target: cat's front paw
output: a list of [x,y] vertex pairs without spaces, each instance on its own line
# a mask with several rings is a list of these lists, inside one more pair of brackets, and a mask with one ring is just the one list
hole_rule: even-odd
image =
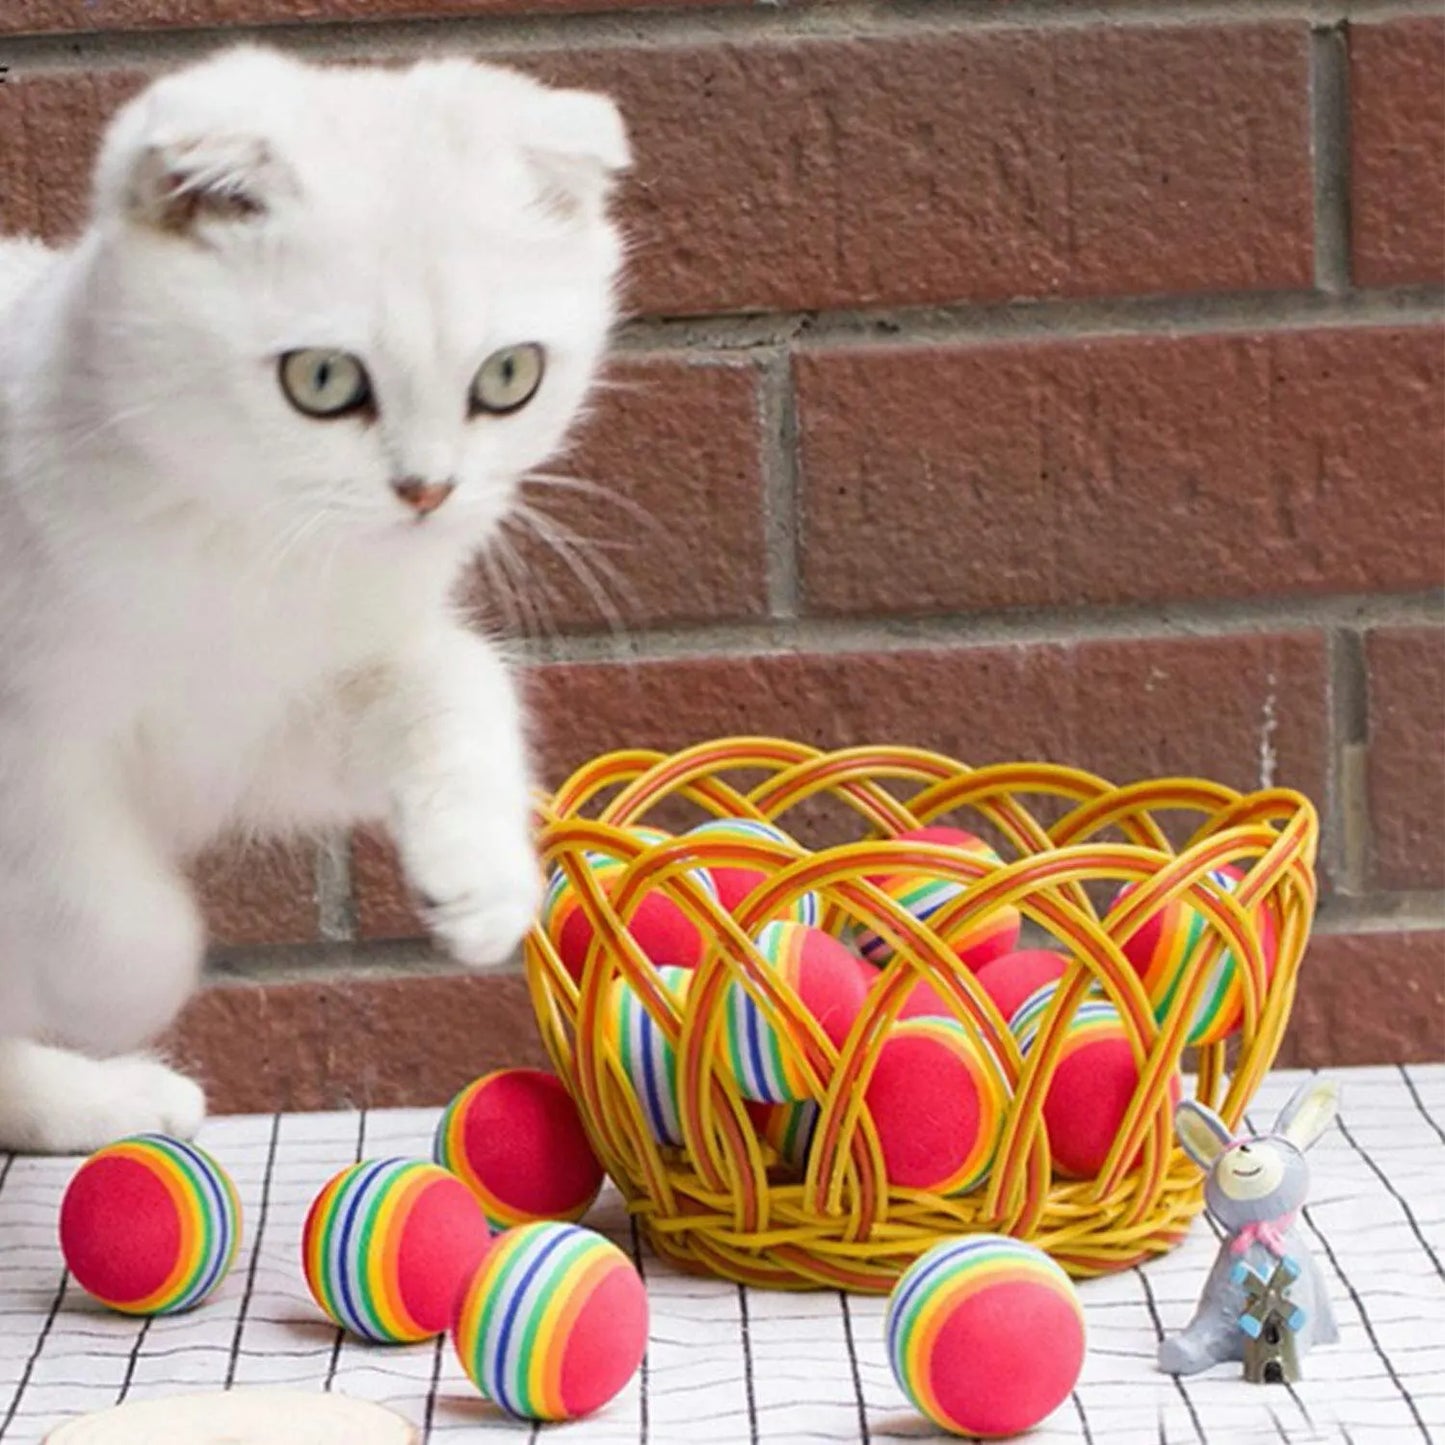
[[199,1085],[148,1056],[134,1055],[101,1060],[13,1040],[0,1068],[6,1087],[0,1094],[0,1150],[40,1153],[84,1154],[123,1137],[144,1133],[160,1133],[189,1140],[197,1132],[206,1114],[205,1096]]
[[472,967],[483,968],[508,961],[535,920],[541,899],[541,886],[535,863],[529,854],[524,861],[529,866],[512,869],[503,877],[495,871],[477,880],[477,885],[450,899],[426,899],[426,917],[432,932],[454,957]]
[[485,968],[508,962],[534,921],[537,899],[478,894],[427,909],[427,920],[435,937],[453,957],[473,968]]
[[136,1055],[104,1061],[102,1066],[115,1089],[114,1107],[119,1113],[106,1125],[111,1133],[159,1132],[182,1139],[193,1138],[206,1117],[206,1099],[203,1089],[192,1080],[148,1056]]
[[436,939],[461,962],[480,968],[507,962],[534,921],[543,895],[538,863],[525,833],[519,833],[503,846],[498,827],[453,816],[429,820],[431,825],[402,839],[403,860],[411,883],[421,899],[425,918]]

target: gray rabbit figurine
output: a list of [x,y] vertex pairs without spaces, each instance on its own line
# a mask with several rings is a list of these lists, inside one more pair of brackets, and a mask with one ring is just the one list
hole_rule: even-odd
[[1205,1207],[1226,1233],[1188,1328],[1160,1342],[1158,1368],[1173,1375],[1193,1374],[1220,1362],[1245,1360],[1248,1337],[1240,1322],[1252,1303],[1245,1284],[1250,1274],[1269,1281],[1280,1261],[1290,1261],[1299,1272],[1289,1285],[1289,1302],[1294,1306],[1291,1345],[1300,1355],[1312,1344],[1333,1344],[1339,1339],[1324,1278],[1295,1219],[1309,1192],[1309,1167],[1303,1154],[1333,1122],[1338,1106],[1338,1088],[1331,1080],[1308,1080],[1286,1104],[1269,1135],[1236,1138],[1214,1111],[1192,1100],[1182,1104],[1176,1114],[1176,1131],[1187,1154],[1207,1172]]

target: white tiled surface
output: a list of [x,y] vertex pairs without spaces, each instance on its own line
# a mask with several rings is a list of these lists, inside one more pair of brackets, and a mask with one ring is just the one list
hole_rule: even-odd
[[[1306,1379],[1296,1388],[1246,1386],[1233,1366],[1179,1384],[1155,1373],[1152,1363],[1158,1332],[1185,1324],[1214,1253],[1214,1238],[1201,1221],[1184,1248],[1146,1268],[1082,1285],[1091,1347],[1079,1389],[1030,1440],[1118,1445],[1264,1440],[1381,1442],[1445,1440],[1445,1067],[1345,1071],[1342,1121],[1312,1152],[1316,1186],[1306,1219],[1331,1280],[1343,1343],[1305,1359]],[[340,1337],[314,1310],[299,1272],[298,1243],[305,1210],[325,1178],[356,1157],[428,1152],[435,1110],[219,1119],[208,1124],[200,1141],[231,1169],[243,1198],[249,1232],[233,1276],[211,1302],[185,1317],[138,1321],[105,1313],[66,1281],[55,1238],[55,1215],[75,1160],[0,1159],[0,1443],[36,1445],[59,1420],[118,1400],[225,1386],[270,1384],[333,1390],[386,1403],[415,1421],[423,1442],[522,1441],[540,1432],[498,1416],[476,1396],[444,1343],[396,1349]],[[591,1420],[544,1431],[583,1445],[711,1445],[934,1439],[890,1378],[882,1336],[885,1300],[767,1293],[680,1276],[643,1256],[652,1307],[652,1343],[643,1373],[615,1403]],[[1251,1118],[1264,1126],[1298,1079],[1282,1073],[1268,1080]],[[636,1248],[614,1196],[587,1221]]]

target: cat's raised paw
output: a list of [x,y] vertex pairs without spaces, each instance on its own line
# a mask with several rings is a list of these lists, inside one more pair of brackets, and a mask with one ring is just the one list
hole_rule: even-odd
[[514,834],[501,830],[483,809],[449,806],[422,811],[410,827],[402,826],[399,839],[405,873],[422,902],[424,916],[437,942],[461,962],[480,969],[507,962],[537,916],[543,889],[539,867],[526,832],[520,829]]
[[473,968],[487,968],[508,962],[536,918],[541,898],[540,881],[533,867],[505,881],[504,886],[479,887],[452,900],[428,900],[426,916],[434,936],[455,958]]

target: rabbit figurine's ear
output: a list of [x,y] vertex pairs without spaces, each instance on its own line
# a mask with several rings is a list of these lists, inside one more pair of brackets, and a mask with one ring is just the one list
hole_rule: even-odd
[[1299,1088],[1282,1110],[1274,1126],[1274,1131],[1302,1151],[1314,1144],[1334,1120],[1339,1106],[1339,1086],[1335,1081],[1327,1079],[1311,1079]]
[[1207,1172],[1233,1140],[1233,1135],[1220,1117],[1211,1109],[1193,1100],[1187,1100],[1178,1107],[1175,1117],[1175,1129],[1184,1150],[1194,1162]]

